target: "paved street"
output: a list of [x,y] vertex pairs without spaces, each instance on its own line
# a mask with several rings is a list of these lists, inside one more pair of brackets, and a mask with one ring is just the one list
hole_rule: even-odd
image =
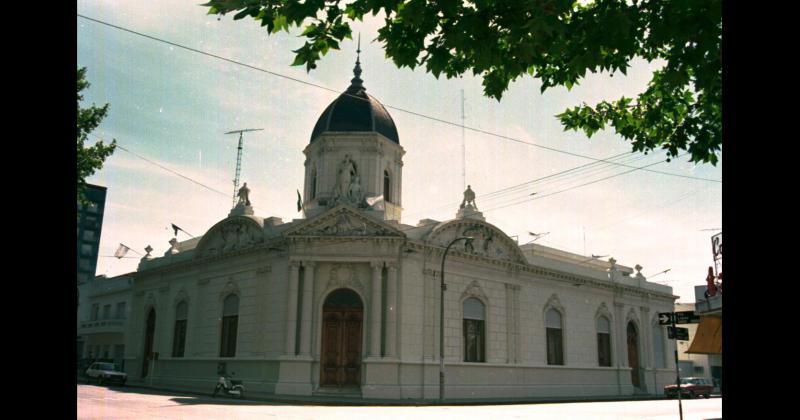
[[[284,419],[313,419],[370,420],[378,418],[382,420],[401,419],[479,419],[483,420],[516,419],[588,419],[595,420],[628,419],[664,420],[678,419],[678,401],[674,400],[512,405],[458,406],[440,406],[418,407],[412,406],[374,407],[293,405],[260,401],[240,401],[224,398],[155,391],[130,387],[120,388],[78,384],[77,419],[192,419],[196,418],[233,419],[267,418]],[[684,420],[718,419],[722,417],[722,398],[683,400]]]

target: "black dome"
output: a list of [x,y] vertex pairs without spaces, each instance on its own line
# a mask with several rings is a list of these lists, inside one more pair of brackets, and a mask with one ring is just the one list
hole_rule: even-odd
[[316,123],[311,136],[310,143],[315,140],[324,132],[377,132],[399,145],[399,138],[395,124],[385,107],[373,97],[365,92],[360,75],[361,71],[359,61],[357,61],[351,86],[327,107]]

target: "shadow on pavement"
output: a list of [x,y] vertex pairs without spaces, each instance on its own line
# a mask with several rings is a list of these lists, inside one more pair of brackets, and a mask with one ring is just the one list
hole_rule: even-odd
[[[121,385],[99,385],[116,392],[146,395],[173,396],[170,400],[180,404],[189,405],[198,405],[202,404],[217,405],[272,405],[279,406],[292,405],[291,403],[262,400],[250,400],[246,398],[242,400],[232,398],[224,396],[212,397],[210,392],[207,394],[154,389],[134,386],[122,386]],[[99,386],[92,383],[91,386]]]

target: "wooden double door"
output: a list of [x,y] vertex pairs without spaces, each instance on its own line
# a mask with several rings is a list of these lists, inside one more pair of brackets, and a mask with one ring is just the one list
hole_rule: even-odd
[[321,360],[321,379],[320,383],[322,387],[360,387],[361,371],[361,360],[363,313],[363,306],[360,299],[356,293],[348,289],[339,289],[330,294],[323,307],[322,345]]

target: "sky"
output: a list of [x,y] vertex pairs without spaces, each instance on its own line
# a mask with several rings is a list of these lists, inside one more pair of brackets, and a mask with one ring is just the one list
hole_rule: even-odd
[[[591,74],[571,90],[559,86],[540,93],[541,82],[528,76],[512,83],[500,102],[483,96],[481,79],[468,74],[454,79],[437,78],[421,69],[398,68],[386,57],[376,34],[383,21],[378,17],[351,24],[355,40],[345,40],[308,74],[304,67],[292,67],[293,51],[304,44],[298,30],[270,35],[250,18],[234,22],[231,15],[218,19],[197,3],[181,1],[78,1],[77,25],[77,66],[87,68],[88,87],[81,106],[110,104],[109,114],[89,139],[116,140],[120,147],[87,182],[108,188],[96,274],[112,276],[135,271],[145,247],[152,246],[155,257],[169,249],[173,223],[184,229],[178,240],[201,235],[228,214],[233,202],[238,136],[224,133],[244,129],[264,129],[245,134],[240,184],[247,182],[257,217],[280,217],[286,222],[303,217],[296,210],[296,190],[303,190],[305,149],[318,116],[349,85],[356,57],[356,34],[361,34],[361,77],[368,92],[386,106],[395,121],[404,151],[402,224],[416,225],[420,219],[448,220],[455,217],[467,182],[477,195],[476,204],[489,222],[523,244],[534,239],[528,232],[545,233],[536,243],[584,255],[602,255],[630,267],[641,265],[643,275],[673,288],[679,302],[694,302],[694,285],[704,285],[708,267],[713,265],[711,238],[722,226],[722,182],[722,165],[722,158],[717,165],[688,163],[688,156],[666,162],[663,151],[630,154],[631,145],[611,129],[588,138],[581,132],[565,131],[555,116],[570,107],[639,94],[662,63],[634,60],[626,74]],[[637,167],[662,162],[646,169],[674,174],[682,177],[640,170],[615,176],[632,168],[607,164],[574,155],[606,159]],[[241,63],[245,66],[156,41],[152,37]],[[121,243],[133,249],[123,259],[112,257]],[[94,19],[151,37],[134,34],[87,19]],[[464,95],[464,130],[457,125],[462,122],[461,91]],[[582,166],[570,173],[541,178]]]

